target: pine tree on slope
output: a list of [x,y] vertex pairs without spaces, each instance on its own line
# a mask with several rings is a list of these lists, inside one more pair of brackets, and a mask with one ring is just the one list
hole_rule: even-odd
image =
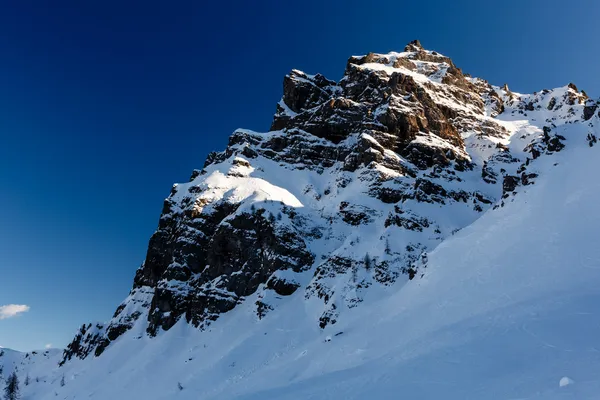
[[15,371],[7,379],[7,384],[4,390],[5,394],[5,400],[16,400],[20,399],[19,384],[18,378]]

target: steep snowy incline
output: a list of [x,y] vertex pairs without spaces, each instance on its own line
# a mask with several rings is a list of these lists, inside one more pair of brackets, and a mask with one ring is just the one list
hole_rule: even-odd
[[[409,398],[432,399],[562,399],[566,398],[595,399],[600,391],[600,350],[597,339],[600,331],[597,315],[600,304],[600,249],[596,239],[600,218],[597,201],[600,196],[600,183],[592,173],[600,168],[600,158],[596,149],[590,149],[582,138],[575,135],[566,139],[573,148],[543,161],[542,169],[553,172],[520,194],[504,207],[487,213],[479,220],[439,246],[429,256],[427,273],[421,280],[410,283],[388,299],[374,305],[364,315],[341,329],[345,334],[334,339],[330,348],[324,347],[314,356],[326,364],[336,359],[337,365],[328,372],[300,382],[242,397],[246,399],[274,398],[283,399],[319,398],[378,399]],[[284,372],[276,381],[286,381]]]
[[[296,293],[288,302],[257,323],[249,306],[216,320],[208,331],[200,332],[182,321],[153,340],[130,330],[99,358],[69,362],[62,369],[71,380],[57,390],[61,398],[218,399],[395,399],[399,397],[426,399],[595,399],[600,391],[600,325],[596,317],[600,306],[600,250],[595,239],[600,220],[596,199],[600,198],[600,183],[592,174],[600,169],[599,148],[590,147],[575,125],[570,127],[565,151],[539,159],[539,168],[548,172],[538,178],[535,185],[518,188],[519,193],[502,207],[489,211],[471,225],[445,241],[427,256],[427,274],[402,286],[389,288],[389,296],[362,305],[340,323],[328,327],[322,332],[311,324],[304,297]],[[55,398],[54,393],[39,398]]]

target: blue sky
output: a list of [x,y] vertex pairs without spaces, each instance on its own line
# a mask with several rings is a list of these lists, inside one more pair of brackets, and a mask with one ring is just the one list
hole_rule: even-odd
[[[383,1],[238,1],[202,2],[195,1],[87,2],[57,0],[12,2],[0,12],[0,232],[0,346],[29,350],[47,345],[64,346],[81,323],[107,320],[129,291],[135,271],[145,257],[147,241],[156,227],[163,200],[174,182],[187,181],[192,169],[201,167],[208,151],[223,149],[231,132],[238,127],[267,131],[281,93],[282,77],[293,67],[339,80],[349,55],[402,49],[407,42],[418,37],[425,46],[450,56],[462,70],[522,93],[574,83],[594,97],[600,96],[600,32],[597,25],[600,3],[594,0],[564,1]],[[1,307],[13,304],[27,307]]]

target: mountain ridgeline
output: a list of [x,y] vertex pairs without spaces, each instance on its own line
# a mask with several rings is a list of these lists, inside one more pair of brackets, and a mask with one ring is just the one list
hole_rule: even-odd
[[164,204],[156,232],[150,239],[146,259],[136,273],[132,290],[107,323],[84,324],[64,352],[62,362],[100,356],[127,332],[134,330],[137,338],[155,336],[179,323],[191,324],[199,330],[209,330],[217,320],[244,304],[243,312],[251,312],[258,323],[292,298],[302,298],[315,329],[330,330],[368,298],[378,299],[403,285],[412,285],[427,274],[428,254],[445,240],[486,214],[510,202],[543,174],[551,174],[551,170],[538,168],[539,159],[561,151],[573,142],[586,141],[590,148],[597,143],[600,104],[572,85],[523,95],[464,73],[448,57],[425,49],[415,40],[401,52],[350,57],[340,82],[294,70],[284,78],[283,91],[269,133],[235,130],[225,151],[209,154],[202,169],[193,171],[189,182],[174,185]]

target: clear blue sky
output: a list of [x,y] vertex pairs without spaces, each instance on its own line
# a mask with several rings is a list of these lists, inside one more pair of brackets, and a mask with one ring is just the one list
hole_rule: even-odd
[[130,289],[135,270],[144,259],[147,242],[156,227],[163,200],[174,182],[187,181],[192,169],[201,167],[208,151],[223,149],[231,132],[238,127],[267,131],[278,100],[284,75],[293,67],[339,80],[349,55],[399,50],[416,37],[427,47],[448,55],[465,71],[524,93],[574,82],[593,96],[600,96],[600,2],[595,0],[443,1],[356,1],[352,0],[288,2],[284,1],[78,1],[22,1],[5,3],[0,14],[0,305],[29,305],[29,311],[0,321],[0,346],[29,350],[47,345],[64,346],[81,323],[107,320]]

